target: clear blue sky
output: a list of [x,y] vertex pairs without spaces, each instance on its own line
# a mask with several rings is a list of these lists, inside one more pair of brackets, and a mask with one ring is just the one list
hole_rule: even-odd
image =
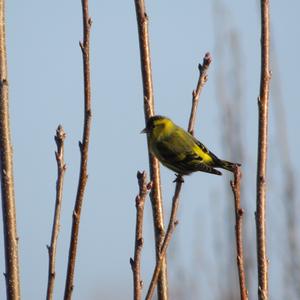
[[[58,124],[62,124],[67,134],[65,149],[66,171],[60,233],[58,243],[55,299],[62,299],[69,243],[71,219],[78,179],[79,157],[78,142],[82,137],[83,97],[82,58],[78,43],[82,36],[81,1],[44,1],[30,0],[17,2],[6,1],[7,46],[9,73],[11,122],[14,151],[14,163],[22,290],[22,299],[42,299],[46,292],[48,257],[46,246],[50,240],[54,206],[56,171],[54,134]],[[82,215],[74,293],[74,299],[132,299],[132,277],[129,260],[133,253],[135,217],[134,199],[137,192],[136,171],[148,169],[145,137],[139,134],[144,125],[141,76],[134,1],[90,1],[90,14],[93,20],[91,36],[92,94],[93,115],[88,173],[89,177]],[[257,97],[259,92],[260,50],[259,7],[257,1],[199,1],[193,0],[188,3],[180,1],[146,1],[150,22],[150,33],[156,112],[171,117],[181,126],[186,127],[190,110],[192,92],[197,80],[197,65],[208,50],[214,59],[209,71],[209,79],[201,97],[195,135],[221,158],[231,159],[222,142],[222,123],[218,96],[217,73],[221,65],[229,66],[225,56],[219,56],[220,41],[216,41],[216,33],[235,32],[239,37],[242,61],[240,70],[243,89],[243,129],[248,160],[243,161],[244,175],[248,183],[248,209],[246,214],[250,235],[254,239],[255,176],[257,120]],[[222,196],[230,176],[218,177],[200,173],[187,178],[183,189],[179,217],[180,223],[176,231],[170,256],[171,277],[176,279],[177,273],[184,274],[197,274],[199,280],[196,284],[204,299],[215,299],[207,290],[221,282],[215,260],[216,245],[223,244],[228,216],[223,212],[227,198]],[[299,124],[299,56],[300,50],[299,1],[293,0],[289,4],[279,1],[271,1],[272,34],[279,66],[279,76],[287,125],[291,157],[297,157],[300,144],[295,131]],[[268,212],[271,267],[270,287],[272,299],[282,299],[281,288],[280,243],[282,199],[275,193],[280,181],[278,162],[284,154],[278,152],[272,100],[269,114],[271,119],[269,169],[273,171],[268,185],[270,208]],[[149,200],[146,207],[143,259],[143,277],[146,288],[154,265],[153,236]],[[161,169],[165,210],[169,211],[173,189],[173,173],[163,168]],[[0,299],[6,297],[4,276],[0,282]],[[214,12],[216,3],[224,7],[221,20]],[[5,272],[3,257],[0,261],[0,271]],[[221,246],[216,254],[222,258],[223,252]],[[224,36],[222,43],[227,44],[231,41]],[[295,158],[295,165],[298,173],[299,160]],[[227,83],[238,79],[228,76]],[[255,284],[250,294],[256,295]],[[0,258],[4,248],[0,247]],[[0,245],[4,241],[1,234]]]

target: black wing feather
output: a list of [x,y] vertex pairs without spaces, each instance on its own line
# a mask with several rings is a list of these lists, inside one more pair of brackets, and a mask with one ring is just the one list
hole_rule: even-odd
[[[166,166],[172,170],[178,173],[183,175],[187,175],[193,172],[198,171],[219,175],[222,175],[222,173],[212,167],[202,163],[203,158],[198,155],[192,151],[186,151],[183,153],[176,151],[176,149],[170,147],[170,143],[166,141],[161,141],[156,143],[156,148],[159,154],[158,157],[161,162]],[[205,153],[209,153],[211,155],[209,151],[204,145],[199,142],[200,144],[197,143]]]

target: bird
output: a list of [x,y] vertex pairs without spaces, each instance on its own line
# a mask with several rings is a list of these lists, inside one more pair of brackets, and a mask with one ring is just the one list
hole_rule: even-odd
[[140,132],[148,134],[148,143],[150,152],[165,166],[179,175],[184,176],[195,172],[200,171],[217,175],[222,175],[222,173],[215,168],[220,168],[234,173],[235,168],[241,164],[235,163],[220,159],[198,140],[188,132],[175,124],[170,118],[159,115],[154,115],[147,120],[146,127]]

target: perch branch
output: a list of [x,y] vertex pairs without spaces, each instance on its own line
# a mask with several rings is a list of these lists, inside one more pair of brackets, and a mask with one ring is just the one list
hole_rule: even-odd
[[90,137],[91,117],[91,93],[90,70],[90,61],[89,57],[90,49],[90,31],[92,23],[88,10],[88,0],[82,0],[83,28],[83,43],[80,42],[80,47],[82,52],[83,60],[84,84],[84,121],[82,142],[79,142],[79,145],[81,157],[79,179],[75,204],[73,215],[72,224],[70,245],[69,249],[68,266],[66,279],[64,299],[66,300],[70,300],[72,295],[74,278],[74,273],[78,241],[80,218],[84,198],[84,194],[88,176],[87,173],[88,151]]
[[257,247],[258,282],[258,298],[261,300],[265,300],[269,298],[268,293],[268,262],[266,250],[266,173],[267,151],[268,123],[269,84],[270,80],[269,46],[270,42],[269,13],[269,0],[261,0],[261,68],[260,93],[258,101],[258,122],[259,120],[258,129],[258,150],[257,173],[257,190],[256,213],[256,225]]
[[240,292],[241,300],[248,300],[248,293],[246,285],[246,281],[244,263],[243,239],[243,233],[242,235],[243,225],[243,216],[244,212],[241,206],[240,192],[241,174],[240,166],[236,166],[234,173],[234,181],[230,182],[233,194],[234,194],[235,217],[236,219],[235,227],[236,241],[237,256],[238,276],[239,274]]
[[5,262],[6,295],[8,299],[20,299],[19,263],[18,244],[16,217],[16,212],[14,188],[13,165],[13,155],[10,131],[9,110],[9,91],[7,73],[6,41],[5,26],[5,7],[4,0],[0,0],[0,168],[1,186],[2,206],[3,222],[4,240]]
[[[135,5],[137,21],[140,54],[141,68],[143,83],[144,108],[145,124],[148,120],[154,113],[154,100],[152,76],[149,36],[148,27],[148,17],[146,13],[144,0],[135,0]],[[165,233],[164,227],[163,210],[160,177],[160,170],[158,160],[148,151],[150,175],[150,179],[153,184],[150,194],[150,198],[152,207],[156,254],[156,261],[158,261],[160,256],[160,251],[163,241]],[[158,288],[157,290],[158,300],[168,300],[168,291],[167,268],[166,261],[164,257],[158,281]],[[149,146],[149,141],[147,138],[147,142]]]
[[176,219],[177,212],[179,203],[179,196],[183,181],[183,180],[182,176],[178,175],[176,180],[176,186],[175,191],[172,202],[172,207],[170,219],[165,237],[160,251],[160,255],[155,267],[155,268],[150,284],[145,300],[150,300],[152,297],[154,292],[155,286],[157,282],[161,266],[163,261],[166,254],[167,249],[171,240],[171,237],[178,222]]
[[139,193],[136,199],[136,223],[135,242],[134,259],[130,258],[130,262],[133,274],[134,290],[134,300],[140,300],[142,296],[142,287],[143,283],[141,279],[141,252],[143,245],[143,223],[144,207],[147,194],[149,189],[152,189],[150,184],[147,185],[147,178],[145,170],[144,172],[138,172],[137,174],[139,189]]
[[[161,248],[159,258],[156,263],[155,269],[150,284],[147,294],[146,299],[148,300],[152,298],[154,290],[158,277],[158,275],[170,241],[174,230],[178,222],[176,218],[179,202],[179,197],[183,182],[184,182],[182,175],[177,175],[176,182],[175,190],[172,203],[171,215],[170,218],[167,231]],[[207,80],[207,70],[212,60],[212,59],[209,53],[206,53],[203,61],[203,65],[199,64],[198,68],[199,70],[199,77],[197,87],[195,91],[193,91],[193,96],[192,107],[190,116],[189,120],[188,131],[194,134],[194,129],[196,117],[196,108],[197,108],[202,88]]]
[[46,298],[48,300],[52,300],[53,296],[55,277],[55,264],[57,244],[58,237],[60,226],[60,218],[62,199],[63,188],[64,176],[66,170],[66,166],[64,160],[64,142],[66,135],[61,125],[59,125],[56,131],[55,140],[57,146],[57,150],[55,154],[57,165],[56,197],[55,208],[53,223],[51,239],[51,244],[47,246],[49,258],[48,279],[47,295]]

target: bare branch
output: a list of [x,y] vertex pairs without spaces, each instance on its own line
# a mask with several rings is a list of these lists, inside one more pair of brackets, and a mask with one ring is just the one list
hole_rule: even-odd
[[6,269],[5,274],[7,299],[20,299],[19,265],[17,228],[16,221],[16,213],[14,187],[13,166],[13,158],[11,138],[10,133],[9,110],[9,102],[7,70],[6,44],[5,23],[5,17],[4,0],[0,0],[0,168],[2,204],[4,240],[5,258]]
[[172,208],[171,212],[170,219],[165,237],[160,252],[160,256],[156,264],[155,268],[150,284],[145,300],[149,300],[152,298],[154,291],[156,283],[157,283],[158,277],[163,260],[166,254],[167,249],[171,240],[171,237],[178,222],[176,219],[177,212],[179,203],[179,197],[183,181],[182,175],[178,175],[177,179],[175,180],[176,182],[176,186],[175,191],[172,202]]
[[68,262],[68,266],[66,279],[64,299],[67,300],[71,299],[73,289],[74,273],[76,258],[78,240],[81,211],[84,198],[84,194],[88,176],[87,173],[88,151],[90,135],[91,119],[91,93],[90,70],[90,61],[89,57],[90,49],[90,31],[92,23],[88,10],[88,0],[82,0],[83,28],[83,42],[80,46],[82,51],[83,61],[84,83],[84,121],[82,142],[79,142],[79,146],[81,155],[80,172],[75,205],[73,215],[70,244]]
[[55,140],[57,146],[57,150],[55,154],[57,165],[56,197],[55,208],[53,223],[51,239],[51,244],[47,246],[49,258],[48,279],[47,295],[46,300],[52,300],[53,296],[55,277],[55,264],[56,254],[57,242],[60,226],[60,215],[61,209],[63,188],[64,176],[66,170],[66,166],[64,160],[64,142],[66,135],[61,125],[59,125],[56,131]]
[[[154,113],[154,100],[152,76],[150,50],[148,26],[148,17],[146,13],[144,0],[135,0],[135,4],[139,39],[140,56],[141,64],[141,69],[143,81],[144,106],[145,124],[148,120]],[[148,150],[150,174],[150,179],[153,184],[153,187],[150,193],[150,198],[152,206],[156,249],[156,261],[158,261],[160,256],[160,250],[165,234],[164,227],[163,210],[160,179],[160,170],[158,161]],[[164,258],[158,282],[158,300],[164,300],[168,299],[168,290],[167,271],[166,262]]]
[[136,199],[136,223],[135,242],[134,259],[130,258],[130,262],[133,274],[134,290],[134,300],[140,300],[142,296],[142,287],[143,283],[141,279],[141,252],[143,245],[143,223],[144,207],[147,194],[149,189],[151,189],[152,183],[147,185],[147,180],[146,171],[141,172],[143,173],[139,172],[137,174],[139,189],[139,193]]
[[266,251],[266,173],[267,149],[268,125],[268,112],[269,92],[270,70],[269,56],[270,46],[269,48],[270,40],[269,0],[261,0],[261,68],[260,95],[258,100],[259,118],[258,141],[257,181],[257,194],[256,217],[257,247],[258,277],[258,296],[260,300],[265,300],[269,298],[268,293],[268,261]]
[[248,293],[246,285],[246,281],[244,263],[243,239],[243,216],[244,212],[241,206],[240,194],[241,190],[240,188],[241,178],[241,171],[239,166],[236,167],[234,174],[234,181],[230,182],[233,194],[234,194],[235,217],[236,219],[235,228],[236,238],[237,260],[238,271],[240,287],[240,292],[241,300],[248,300]]
[[207,72],[210,64],[212,60],[212,58],[209,52],[207,52],[204,57],[203,59],[203,63],[198,65],[199,73],[199,77],[197,85],[196,90],[193,90],[192,96],[193,96],[192,100],[192,104],[189,122],[188,129],[189,132],[193,135],[194,135],[194,130],[196,115],[200,94],[204,85],[206,82],[208,78]]
[[[178,175],[175,181],[176,185],[172,203],[172,207],[171,214],[166,234],[161,248],[159,258],[156,263],[155,269],[150,284],[147,294],[146,299],[151,299],[153,295],[154,290],[158,277],[159,272],[169,244],[174,230],[178,222],[176,218],[179,202],[179,197],[183,182],[184,182],[182,175]],[[203,66],[199,64],[199,69],[200,73],[197,86],[196,91],[193,92],[193,96],[192,107],[189,121],[188,130],[192,134],[194,134],[195,119],[196,113],[196,109],[198,105],[200,95],[202,88],[207,80],[206,72],[211,62],[211,56],[207,52],[203,60]]]

